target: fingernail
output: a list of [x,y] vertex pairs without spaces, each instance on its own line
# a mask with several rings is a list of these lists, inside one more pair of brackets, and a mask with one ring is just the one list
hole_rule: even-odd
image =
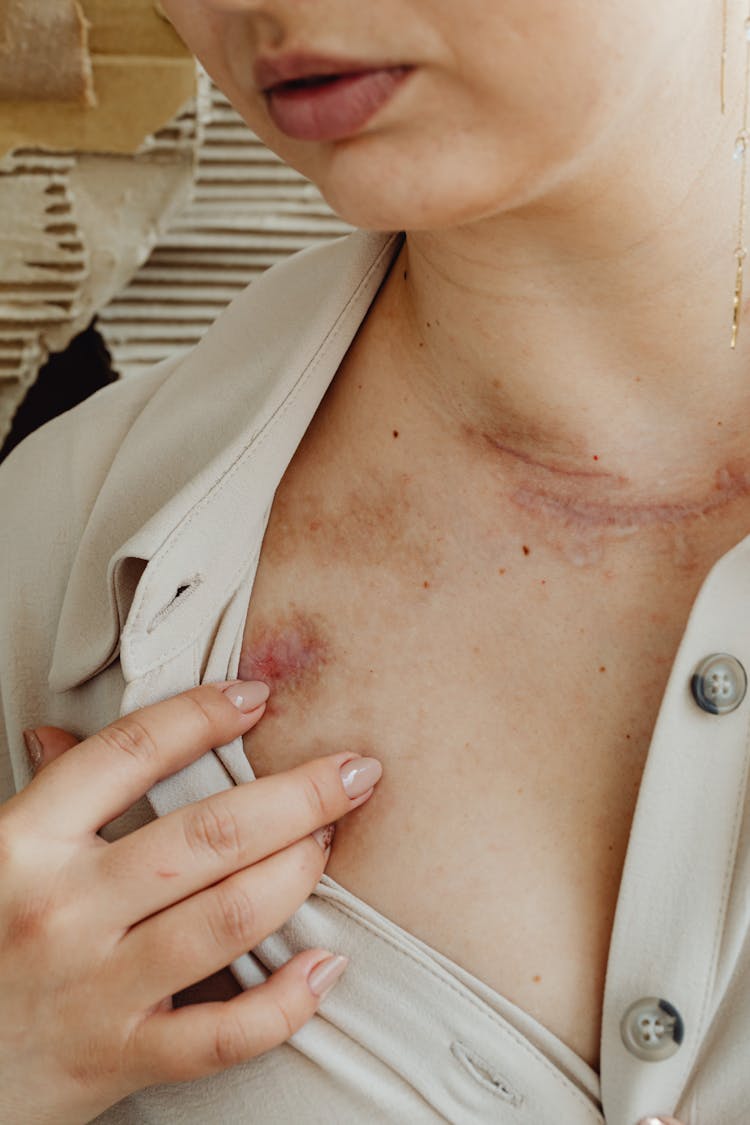
[[640,1119],[637,1125],[681,1125],[683,1124],[674,1117],[652,1116],[647,1116],[647,1117]]
[[317,964],[308,977],[308,983],[311,990],[314,994],[322,999],[331,989],[338,980],[346,968],[349,962],[349,958],[342,955],[337,955],[329,958],[321,963]]
[[224,693],[241,712],[248,713],[256,708],[266,701],[271,693],[268,685],[261,681],[252,681],[246,682],[242,681],[235,685],[226,689]]
[[353,799],[362,795],[376,783],[382,775],[382,765],[377,759],[370,757],[360,757],[346,763],[339,768],[343,787],[348,796]]
[[330,852],[335,829],[334,824],[330,824],[322,828],[317,829],[312,834],[327,857]]
[[22,734],[31,764],[34,770],[38,769],[42,762],[43,756],[43,747],[39,738],[33,729],[24,729]]

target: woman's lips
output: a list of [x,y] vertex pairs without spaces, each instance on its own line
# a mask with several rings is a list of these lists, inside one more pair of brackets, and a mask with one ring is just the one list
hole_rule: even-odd
[[407,66],[397,66],[326,77],[310,85],[283,84],[266,92],[269,115],[278,129],[294,139],[313,141],[330,141],[343,139],[354,134],[388,102],[398,86],[414,68]]

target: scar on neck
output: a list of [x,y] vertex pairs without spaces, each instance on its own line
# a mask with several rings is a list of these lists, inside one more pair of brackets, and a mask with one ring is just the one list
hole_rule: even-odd
[[294,607],[270,621],[261,620],[251,624],[250,634],[244,638],[237,676],[249,680],[258,679],[268,684],[272,693],[267,705],[267,713],[277,713],[276,695],[282,691],[300,692],[312,689],[320,678],[322,669],[330,660],[330,644],[326,636],[323,621],[320,615],[302,612]]
[[[544,462],[530,455],[505,444],[488,435],[481,435],[489,446],[496,452],[506,454],[516,460],[548,473],[563,477],[580,478],[613,482],[619,485],[626,485],[629,478],[620,474],[614,474],[602,469],[567,468],[558,463]],[[467,432],[476,435],[479,431],[474,431],[467,428]]]
[[698,518],[704,518],[738,498],[750,494],[750,472],[736,472],[725,468],[716,470],[713,489],[698,500],[664,502],[659,500],[630,503],[587,500],[579,497],[563,496],[549,490],[524,486],[511,493],[511,501],[523,509],[557,516],[564,523],[579,530],[611,528],[616,531],[625,532],[655,525],[672,526]]
[[704,520],[737,500],[750,495],[750,463],[735,459],[716,469],[697,498],[672,498],[640,496],[632,489],[632,499],[628,499],[626,488],[633,483],[627,476],[600,468],[575,468],[551,461],[543,462],[475,428],[466,426],[465,433],[475,446],[493,454],[497,464],[507,470],[504,493],[511,504],[541,521],[540,530],[547,543],[576,565],[583,566],[600,562],[607,544],[648,529],[670,533],[677,563],[689,565],[693,557],[689,536],[691,524]]
[[[621,491],[631,482],[627,476],[602,469],[569,468],[558,463],[542,461],[467,426],[465,432],[476,440],[479,436],[486,446],[517,469],[520,463],[540,472],[535,473],[538,483],[528,476],[515,488],[511,488],[509,495],[512,502],[525,510],[555,516],[563,523],[581,530],[615,528],[627,530],[659,524],[671,525],[707,515],[741,497],[750,494],[750,463],[743,467],[736,460],[714,471],[713,486],[697,499],[665,500],[661,498],[626,500]],[[574,479],[583,479],[591,482],[591,495],[586,495],[567,482]]]

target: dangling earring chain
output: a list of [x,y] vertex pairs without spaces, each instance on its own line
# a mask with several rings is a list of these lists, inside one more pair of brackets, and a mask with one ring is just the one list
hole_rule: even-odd
[[[734,159],[742,162],[741,170],[740,209],[737,246],[734,252],[737,262],[733,310],[733,321],[730,347],[735,348],[741,312],[743,275],[743,263],[748,251],[744,244],[744,237],[746,206],[747,151],[750,146],[750,132],[748,128],[748,109],[750,97],[750,0],[748,14],[744,22],[744,31],[746,52],[744,97],[742,127],[736,138],[734,150]],[[723,21],[721,67],[721,111],[725,113],[725,91],[727,48],[727,0],[723,0]]]

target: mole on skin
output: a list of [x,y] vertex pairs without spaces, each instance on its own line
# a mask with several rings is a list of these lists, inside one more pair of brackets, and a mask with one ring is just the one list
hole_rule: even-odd
[[278,694],[284,691],[300,692],[316,685],[322,669],[330,660],[330,645],[325,636],[322,620],[317,614],[305,614],[295,608],[269,622],[261,621],[251,627],[250,637],[243,642],[237,675],[244,680],[260,680],[268,684],[272,693],[267,705],[267,713],[277,713],[275,702]]

